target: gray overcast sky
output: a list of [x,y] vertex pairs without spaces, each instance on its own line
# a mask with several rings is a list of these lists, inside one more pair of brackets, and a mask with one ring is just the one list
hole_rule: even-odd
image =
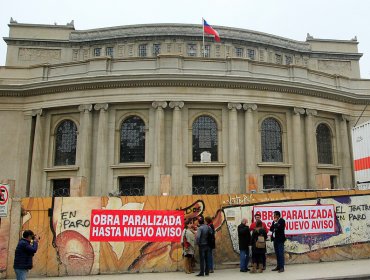
[[[308,1],[290,0],[191,0],[134,0],[130,1],[124,0],[2,0],[0,11],[0,37],[7,37],[9,32],[8,25],[11,17],[19,23],[52,24],[66,24],[73,19],[77,30],[81,30],[133,24],[156,23],[184,23],[201,24],[201,17],[205,18],[209,24],[248,29],[271,34],[305,42],[307,32],[315,38],[330,39],[342,39],[349,40],[356,36],[359,42],[359,52],[364,54],[360,61],[362,78],[370,78],[370,1],[366,0],[351,1],[347,0],[312,0]],[[5,65],[6,43],[1,39],[0,48],[0,65]]]

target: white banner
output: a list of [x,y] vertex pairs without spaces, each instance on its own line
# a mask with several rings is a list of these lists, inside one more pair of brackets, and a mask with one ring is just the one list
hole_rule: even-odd
[[268,228],[271,226],[273,219],[273,211],[280,211],[282,218],[286,220],[285,231],[286,235],[318,234],[327,233],[335,233],[335,219],[336,215],[334,209],[334,205],[294,205],[290,206],[253,206],[253,217],[255,213],[261,213],[261,220],[267,224]]

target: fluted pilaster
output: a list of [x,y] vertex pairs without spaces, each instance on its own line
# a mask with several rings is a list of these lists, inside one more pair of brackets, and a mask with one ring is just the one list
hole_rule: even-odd
[[294,182],[294,188],[301,189],[305,188],[307,183],[305,179],[306,178],[305,161],[304,138],[302,134],[302,126],[301,115],[305,115],[305,109],[296,107],[293,110],[293,160]]
[[229,190],[230,193],[240,193],[240,165],[239,148],[238,125],[237,110],[243,109],[241,103],[228,103],[229,115],[229,133],[228,137],[229,147]]
[[97,144],[96,165],[95,182],[94,195],[104,195],[103,191],[107,191],[103,189],[106,185],[107,179],[107,147],[108,147],[107,143],[107,139],[108,133],[107,135],[108,120],[107,111],[109,106],[107,103],[97,104],[93,107],[97,111],[99,111],[99,115]]
[[307,172],[307,187],[315,189],[316,187],[316,168],[317,164],[316,155],[317,153],[312,149],[316,149],[315,142],[315,138],[316,132],[314,129],[314,125],[313,121],[315,116],[317,116],[317,111],[315,110],[310,109],[306,109],[306,116],[305,120],[306,128],[305,132],[306,144],[306,150]]

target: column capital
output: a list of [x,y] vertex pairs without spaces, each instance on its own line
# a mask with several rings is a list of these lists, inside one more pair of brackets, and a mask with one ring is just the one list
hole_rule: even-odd
[[353,118],[351,116],[344,114],[342,114],[340,119],[343,121],[348,121],[349,122],[353,121]]
[[304,108],[298,107],[294,107],[293,111],[295,115],[302,115],[306,113],[304,112],[306,112]]
[[184,102],[182,101],[172,101],[170,102],[169,103],[169,107],[173,109],[175,108],[182,109],[184,105]]
[[309,116],[317,116],[317,110],[311,109],[306,109],[306,115]]
[[251,103],[244,103],[243,105],[243,109],[246,111],[253,111],[257,110],[257,104]]
[[107,111],[109,106],[109,104],[107,103],[97,103],[99,104],[95,104],[94,109],[98,111],[101,110]]
[[43,109],[33,109],[31,114],[33,115],[31,116],[37,116],[37,115],[41,116],[43,112]]
[[234,103],[230,102],[229,104],[228,102],[228,109],[233,110],[240,110],[242,107],[241,103]]
[[89,112],[92,111],[92,104],[81,104],[80,106],[79,104],[78,110],[81,112],[87,112],[85,111]]
[[152,103],[152,107],[156,109],[160,109],[161,108],[163,109],[167,107],[167,102],[165,101],[153,101]]

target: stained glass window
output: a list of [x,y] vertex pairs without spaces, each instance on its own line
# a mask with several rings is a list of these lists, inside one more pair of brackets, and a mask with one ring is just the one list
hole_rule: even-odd
[[121,126],[120,135],[120,162],[145,162],[145,124],[143,120],[137,116],[132,116],[125,120]]
[[201,157],[201,153],[205,151],[209,152],[211,155],[211,161],[218,161],[218,153],[217,149],[218,145],[217,132],[217,125],[214,119],[208,116],[199,116],[194,122],[192,126],[193,151],[193,161],[200,161]]
[[262,162],[283,162],[282,145],[282,135],[281,128],[277,120],[273,118],[267,118],[262,122],[261,131],[261,140]]
[[318,159],[318,163],[323,164],[331,164],[333,163],[332,152],[332,148],[331,133],[329,127],[325,124],[319,124],[316,131],[317,149]]
[[58,126],[56,130],[55,158],[54,163],[55,166],[70,165],[75,165],[76,157],[77,133],[77,128],[74,122],[70,120],[66,120],[61,122]]

